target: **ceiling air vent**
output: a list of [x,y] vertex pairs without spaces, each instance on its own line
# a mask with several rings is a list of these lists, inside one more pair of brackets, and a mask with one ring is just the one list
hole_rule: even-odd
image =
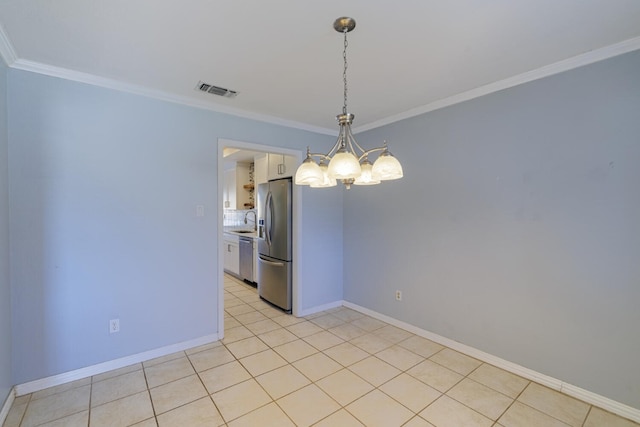
[[208,93],[229,98],[233,98],[237,96],[237,92],[232,90],[212,85],[200,81],[196,87],[197,90]]

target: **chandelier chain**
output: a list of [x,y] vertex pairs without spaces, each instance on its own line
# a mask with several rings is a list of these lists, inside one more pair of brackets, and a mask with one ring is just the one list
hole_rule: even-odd
[[343,56],[344,66],[343,71],[344,97],[343,114],[347,114],[347,70],[348,66],[347,61],[347,52],[346,54],[348,43],[347,38],[347,34],[348,30],[346,28],[343,30],[344,36],[344,45]]

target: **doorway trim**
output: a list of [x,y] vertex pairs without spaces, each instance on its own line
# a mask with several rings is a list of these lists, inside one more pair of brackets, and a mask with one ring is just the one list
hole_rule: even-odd
[[[217,246],[218,250],[217,265],[218,305],[218,336],[221,341],[224,337],[224,269],[223,236],[224,232],[223,203],[224,164],[223,149],[229,147],[246,150],[294,156],[299,164],[302,160],[302,151],[223,138],[217,138],[217,195]],[[293,202],[292,243],[293,247],[292,286],[292,315],[298,316],[301,310],[301,303],[303,290],[301,284],[301,263],[302,245],[301,241],[302,219],[302,190],[300,186],[293,185]]]

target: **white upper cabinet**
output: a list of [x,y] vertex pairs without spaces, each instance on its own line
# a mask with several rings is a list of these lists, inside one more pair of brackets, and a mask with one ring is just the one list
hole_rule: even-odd
[[223,208],[228,209],[252,209],[254,208],[251,196],[253,189],[253,185],[250,181],[250,163],[236,163],[234,168],[225,170],[224,175],[223,198]]
[[287,155],[268,153],[268,165],[267,176],[269,180],[291,177],[294,175],[297,167],[296,157]]

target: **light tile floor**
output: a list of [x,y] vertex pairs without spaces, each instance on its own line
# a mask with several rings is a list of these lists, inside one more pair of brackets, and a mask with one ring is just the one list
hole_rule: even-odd
[[260,300],[255,289],[225,275],[225,338],[221,341],[16,398],[3,427],[150,426],[226,426],[230,427],[251,426],[409,426],[464,427],[481,426],[514,427],[526,426],[636,427],[640,426],[602,410],[347,308],[338,308],[302,318],[286,315]]

